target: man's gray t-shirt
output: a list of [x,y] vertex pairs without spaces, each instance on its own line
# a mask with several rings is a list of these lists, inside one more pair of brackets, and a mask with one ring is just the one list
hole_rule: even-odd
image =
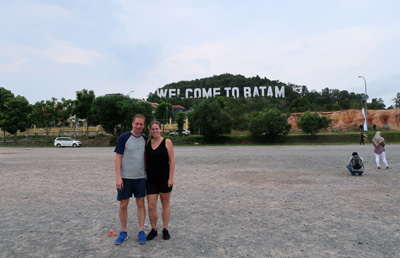
[[122,155],[121,170],[121,178],[128,179],[137,179],[146,178],[144,167],[145,163],[144,161],[144,157],[146,141],[146,136],[143,134],[138,137],[134,136],[131,132],[128,132],[123,134],[119,137],[115,152]]

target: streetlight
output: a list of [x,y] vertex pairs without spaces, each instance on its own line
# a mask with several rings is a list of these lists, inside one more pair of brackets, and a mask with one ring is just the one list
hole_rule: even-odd
[[[168,97],[167,99],[166,112],[165,116],[167,121],[165,122],[169,123],[168,114]],[[163,135],[165,135],[165,123],[163,120]]]
[[135,91],[130,91],[128,95],[130,98],[130,94]]
[[363,78],[365,85],[365,97],[366,101],[365,99],[366,103],[364,104],[366,105],[365,109],[366,107],[365,111],[366,123],[367,125],[367,88],[366,79],[362,76],[358,76],[358,78]]

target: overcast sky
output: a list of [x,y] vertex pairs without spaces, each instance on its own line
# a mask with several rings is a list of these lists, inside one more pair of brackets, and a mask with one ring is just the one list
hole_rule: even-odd
[[162,0],[158,1],[114,0],[70,0],[64,1],[36,0],[0,0],[0,86],[12,91],[16,95],[25,96],[32,105],[37,101],[63,98],[76,99],[76,92],[84,89],[93,90],[97,96],[113,93],[122,93],[137,98],[146,98],[148,94],[169,83],[203,78],[224,73],[239,74],[249,77],[258,76],[287,83],[307,86],[309,90],[319,91],[325,87],[359,93],[365,92],[363,79],[359,75],[364,76],[367,82],[367,92],[370,98],[382,98],[387,106],[392,105],[392,100],[400,90],[400,0],[243,0]]

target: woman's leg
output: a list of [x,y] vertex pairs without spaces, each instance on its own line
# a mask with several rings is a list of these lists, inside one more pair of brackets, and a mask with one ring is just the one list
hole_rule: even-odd
[[168,229],[169,219],[170,221],[171,211],[170,202],[171,192],[167,193],[160,193],[160,198],[162,206],[162,213],[163,225],[163,229]]
[[388,164],[386,159],[385,152],[383,152],[381,153],[382,157],[381,155],[384,164],[385,164],[387,168],[388,166]]
[[379,158],[380,155],[375,153],[376,159],[377,168],[378,167],[380,167],[380,163]]
[[151,225],[152,229],[156,230],[157,228],[157,223],[158,217],[157,208],[158,194],[149,194],[147,195],[148,209],[149,218]]

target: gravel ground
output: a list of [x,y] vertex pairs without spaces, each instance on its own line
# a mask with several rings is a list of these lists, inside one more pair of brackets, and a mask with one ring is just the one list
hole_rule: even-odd
[[[169,228],[172,239],[165,241],[159,236],[142,246],[136,242],[137,228],[136,208],[132,201],[129,207],[128,232],[130,237],[121,247],[114,244],[116,237],[107,236],[110,229],[120,231],[115,185],[114,158],[113,148],[0,148],[0,202],[1,212],[0,257],[7,257],[348,257],[400,257],[400,176],[399,169],[400,145],[388,145],[385,150],[392,170],[376,169],[372,145],[320,146],[237,146],[175,147],[176,162],[175,183],[171,201],[172,215]],[[366,170],[363,176],[351,177],[344,166],[354,150],[365,158]],[[149,221],[146,217],[145,233],[150,231]]]

